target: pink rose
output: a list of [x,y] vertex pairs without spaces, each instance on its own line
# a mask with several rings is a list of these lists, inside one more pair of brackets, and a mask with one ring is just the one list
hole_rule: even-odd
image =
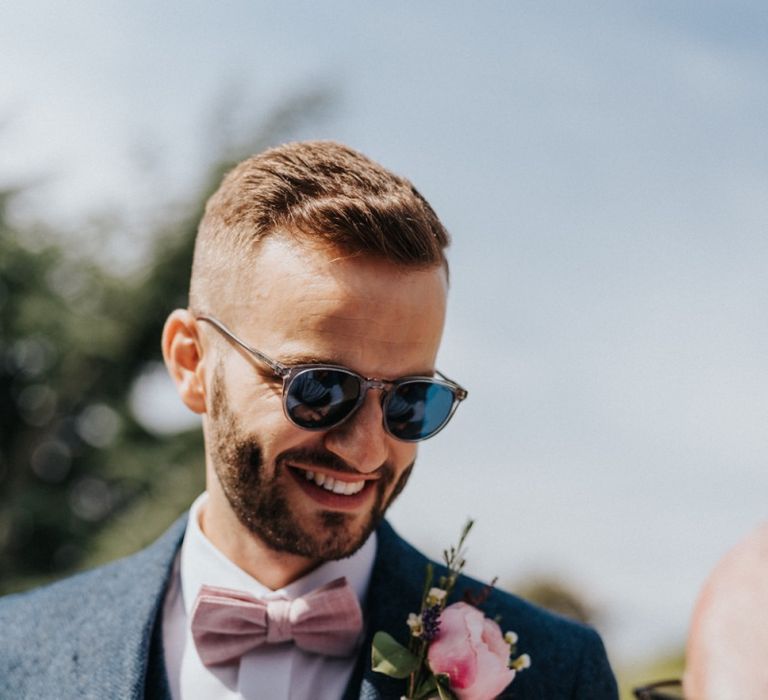
[[504,639],[498,625],[493,621],[484,617],[483,613],[473,606],[460,602],[446,607],[440,617],[440,630],[429,646],[428,655],[429,664],[434,674],[446,674],[450,677],[451,688],[459,700],[490,700],[502,692],[515,676],[515,671],[509,668],[510,647]]

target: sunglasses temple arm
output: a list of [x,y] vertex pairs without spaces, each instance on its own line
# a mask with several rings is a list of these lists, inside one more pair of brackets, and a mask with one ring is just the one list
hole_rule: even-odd
[[468,395],[468,391],[462,387],[456,382],[447,376],[439,370],[435,370],[435,373],[443,380],[451,384],[456,390],[456,395],[458,400],[461,401],[465,399]]
[[221,333],[227,337],[238,345],[256,359],[267,365],[271,369],[280,377],[285,377],[290,371],[288,367],[264,354],[250,346],[239,338],[223,324],[214,318],[204,315],[199,315],[195,318],[200,321],[204,321],[210,324]]

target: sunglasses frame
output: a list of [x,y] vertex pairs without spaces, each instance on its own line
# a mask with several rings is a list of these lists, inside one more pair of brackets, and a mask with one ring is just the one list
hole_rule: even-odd
[[[223,335],[235,343],[255,359],[270,368],[277,379],[282,379],[282,403],[285,416],[291,423],[304,430],[315,432],[325,431],[337,427],[353,416],[364,401],[369,389],[377,389],[382,391],[383,426],[386,432],[396,439],[405,442],[418,442],[431,438],[442,430],[449,422],[459,405],[468,395],[468,391],[436,369],[439,378],[419,375],[404,376],[395,380],[387,380],[365,377],[346,367],[330,364],[307,364],[287,365],[271,358],[242,340],[218,319],[207,314],[193,314],[196,320],[205,322],[211,325]],[[328,426],[308,427],[299,424],[289,413],[287,403],[288,391],[293,381],[302,373],[309,370],[331,370],[341,372],[357,379],[360,386],[360,392],[355,404],[342,419]],[[451,409],[438,428],[426,436],[414,439],[402,438],[392,433],[387,423],[386,409],[391,396],[401,386],[417,382],[423,382],[443,386],[451,390],[453,397]]]
[[683,694],[672,695],[670,691],[683,691],[682,681],[678,679],[669,679],[655,682],[633,689],[633,693],[638,700],[683,700]]

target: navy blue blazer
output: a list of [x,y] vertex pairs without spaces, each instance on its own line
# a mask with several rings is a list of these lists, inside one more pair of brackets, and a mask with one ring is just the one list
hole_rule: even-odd
[[[186,518],[180,519],[153,545],[127,558],[49,586],[0,599],[0,699],[53,698],[58,700],[170,698],[162,651],[161,610],[174,559],[184,534]],[[532,656],[532,667],[519,674],[502,697],[518,700],[564,699],[615,700],[619,695],[601,640],[593,630],[547,612],[509,594],[494,590],[482,607],[488,617],[500,616],[503,629],[514,629],[519,635],[519,648]],[[407,645],[407,615],[419,609],[427,559],[398,536],[386,522],[378,530],[378,548],[371,579],[366,614],[367,636],[343,700],[398,700],[405,691],[405,682],[371,672],[370,642],[375,631],[384,630]],[[466,590],[480,591],[483,585],[464,576],[457,585],[458,597]]]

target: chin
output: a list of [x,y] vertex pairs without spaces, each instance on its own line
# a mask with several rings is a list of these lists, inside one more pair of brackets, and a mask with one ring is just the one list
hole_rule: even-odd
[[318,530],[324,534],[317,543],[316,551],[323,553],[322,560],[336,560],[350,557],[363,546],[380,522],[381,517],[368,516],[365,522],[358,522],[358,518],[352,519],[347,514],[331,511],[324,511],[319,514],[320,524]]
[[[260,535],[271,549],[304,557],[315,561],[339,560],[350,557],[361,548],[382,519],[371,514],[363,518],[336,511],[321,511],[312,518],[311,530],[296,523],[286,532],[270,532],[266,537]],[[296,532],[301,530],[301,536],[295,537]]]

